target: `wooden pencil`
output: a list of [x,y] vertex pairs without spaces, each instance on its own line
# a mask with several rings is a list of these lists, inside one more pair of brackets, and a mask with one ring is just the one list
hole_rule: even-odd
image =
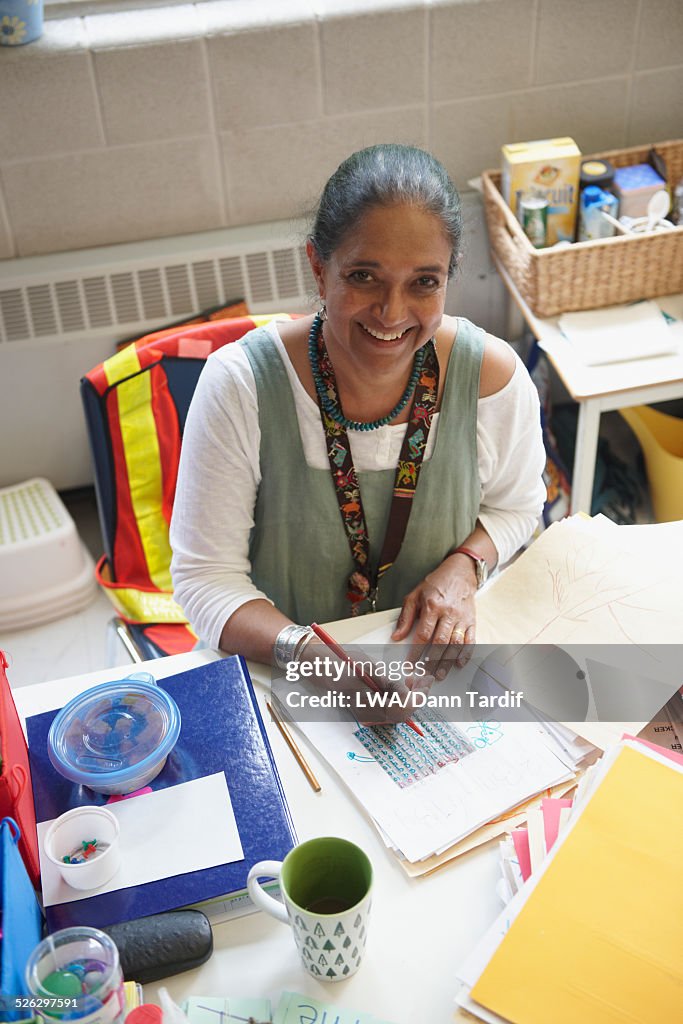
[[271,716],[297,761],[310,785],[315,793],[321,791],[321,786],[316,777],[312,771],[286,723],[274,711],[270,703],[266,701],[266,706]]

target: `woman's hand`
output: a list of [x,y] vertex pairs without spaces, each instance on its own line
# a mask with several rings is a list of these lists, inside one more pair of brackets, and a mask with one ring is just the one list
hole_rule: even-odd
[[463,667],[472,655],[471,646],[475,643],[476,623],[475,598],[477,583],[474,563],[469,556],[455,552],[448,557],[405,597],[393,637],[393,641],[402,641],[413,631],[411,650],[409,660],[429,660],[430,675],[438,681],[443,680],[453,664]]
[[[409,719],[416,709],[415,690],[401,673],[398,664],[390,670],[388,675],[384,674],[379,664],[373,661],[362,648],[347,644],[341,648],[354,664],[349,664],[315,638],[305,646],[298,667],[293,671],[293,675],[314,687],[318,692],[325,691],[332,697],[329,707],[348,711],[365,725],[383,725],[404,722]],[[286,691],[283,699],[287,704]]]

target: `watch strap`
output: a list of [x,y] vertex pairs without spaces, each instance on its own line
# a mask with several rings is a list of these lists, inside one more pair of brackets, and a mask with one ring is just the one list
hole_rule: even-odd
[[459,553],[466,555],[474,561],[476,569],[477,581],[478,588],[480,588],[486,580],[488,575],[488,565],[484,557],[473,550],[465,546],[458,546],[449,552],[449,556]]

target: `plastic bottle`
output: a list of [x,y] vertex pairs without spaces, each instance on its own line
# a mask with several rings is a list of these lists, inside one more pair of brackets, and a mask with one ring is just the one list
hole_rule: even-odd
[[618,200],[613,194],[593,185],[589,185],[581,192],[579,208],[579,216],[577,242],[612,237],[617,229],[602,215],[603,211],[608,213],[613,217],[617,217],[618,205]]

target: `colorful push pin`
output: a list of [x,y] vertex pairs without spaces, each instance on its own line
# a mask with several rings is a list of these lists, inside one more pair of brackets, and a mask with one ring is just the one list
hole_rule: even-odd
[[62,862],[68,864],[82,864],[90,858],[102,853],[110,846],[107,843],[94,839],[93,840],[81,841],[80,845],[68,854],[62,857]]

